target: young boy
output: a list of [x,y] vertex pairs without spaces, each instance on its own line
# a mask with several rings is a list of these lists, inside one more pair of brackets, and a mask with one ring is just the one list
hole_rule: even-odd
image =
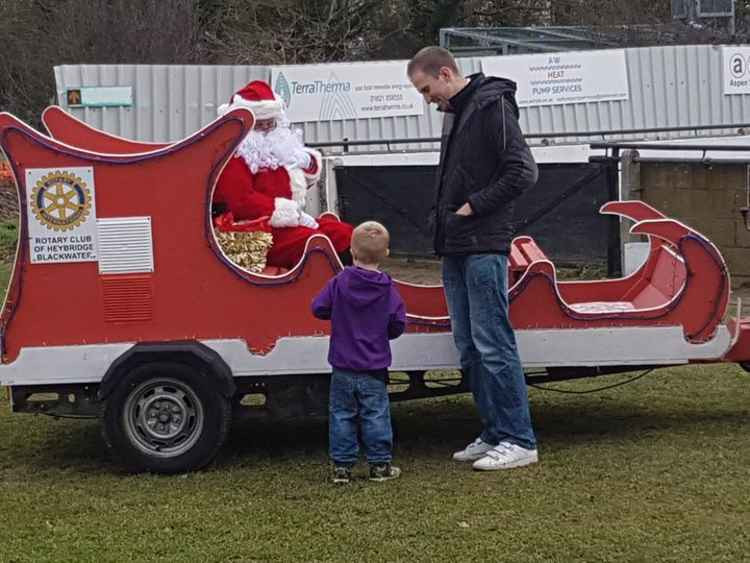
[[346,268],[332,279],[328,283],[312,303],[313,314],[320,319],[331,320],[332,324],[328,359],[333,369],[330,388],[329,421],[330,456],[334,465],[333,483],[348,483],[351,478],[351,470],[358,457],[358,427],[370,470],[370,481],[383,481],[399,477],[401,471],[392,465],[392,432],[387,388],[388,368],[391,363],[390,339],[395,339],[405,331],[405,306],[390,277],[378,269],[380,263],[389,253],[389,232],[379,223],[369,220],[355,228],[352,235],[351,250],[354,266]]

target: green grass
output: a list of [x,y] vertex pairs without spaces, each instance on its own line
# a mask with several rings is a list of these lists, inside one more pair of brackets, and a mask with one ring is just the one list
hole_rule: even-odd
[[[750,434],[750,376],[734,365],[719,365],[660,370],[630,385],[591,395],[562,395],[531,389],[532,407],[540,445],[541,462],[535,467],[482,475],[449,460],[450,454],[475,436],[479,427],[468,395],[393,405],[393,415],[398,434],[395,456],[405,475],[398,481],[379,484],[366,482],[362,466],[357,481],[343,488],[328,484],[326,422],[318,419],[281,423],[238,422],[216,463],[203,472],[173,477],[127,474],[110,461],[95,421],[57,420],[40,416],[10,415],[7,399],[0,404],[0,561],[330,561],[403,560],[426,561],[742,561],[750,554]],[[15,224],[0,222],[0,253],[14,252]],[[567,389],[587,390],[628,376],[624,375],[555,385]],[[12,267],[0,262],[0,283],[3,288]]]
[[9,281],[12,270],[12,264],[6,263],[0,263],[0,299],[4,298],[6,288]]
[[18,233],[17,220],[9,220],[7,221],[0,221],[0,300],[4,297],[6,288],[12,271],[12,264],[15,254]]
[[7,220],[5,221],[0,221],[0,257],[5,260],[12,260],[14,256],[18,234],[18,225],[17,220]]
[[[326,421],[237,423],[217,462],[204,472],[180,476],[127,475],[109,460],[95,421],[74,421],[10,414],[6,403],[0,409],[0,561],[98,561],[151,560],[220,561],[405,560],[428,561],[741,561],[750,554],[750,433],[750,377],[734,365],[718,365],[659,370],[630,385],[591,395],[560,395],[531,389],[533,413],[540,443],[540,464],[512,471],[481,474],[448,460],[451,452],[476,435],[478,426],[469,396],[394,404],[393,413],[398,433],[395,457],[404,472],[402,480],[372,484],[361,477],[346,487],[327,484]],[[556,385],[568,389],[589,389],[627,376],[610,377]]]

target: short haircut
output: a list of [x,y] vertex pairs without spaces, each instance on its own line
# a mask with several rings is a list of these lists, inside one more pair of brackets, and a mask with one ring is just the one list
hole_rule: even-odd
[[409,77],[413,76],[416,72],[420,71],[433,77],[437,77],[441,67],[446,67],[452,70],[455,74],[459,74],[459,70],[456,62],[452,54],[447,49],[436,46],[428,46],[417,52],[409,62],[407,66],[407,73]]
[[366,221],[355,228],[352,235],[351,244],[351,251],[354,258],[361,263],[373,265],[378,264],[388,255],[390,237],[386,228],[381,224],[375,221]]

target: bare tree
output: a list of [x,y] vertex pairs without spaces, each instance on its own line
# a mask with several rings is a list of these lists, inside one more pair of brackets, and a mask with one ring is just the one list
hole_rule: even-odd
[[227,0],[222,9],[219,27],[207,38],[211,52],[217,60],[237,63],[252,64],[320,62],[361,58],[365,57],[366,39],[376,15],[383,2],[378,0],[312,0],[266,1]]
[[0,36],[3,40],[0,50],[0,110],[9,110],[30,123],[37,123],[42,109],[54,98],[53,66],[68,63],[186,63],[199,60],[202,56],[200,37],[200,1],[194,0],[0,0]]
[[738,36],[728,38],[712,27],[701,29],[670,22],[669,2],[649,0],[597,0],[593,10],[591,0],[0,0],[0,110],[9,110],[28,122],[36,123],[43,108],[54,98],[53,66],[68,63],[126,63],[279,64],[398,58],[407,58],[422,46],[437,43],[440,28],[448,27],[556,25],[586,25],[616,28],[623,45],[740,41],[747,36],[750,17],[745,1],[738,3]]

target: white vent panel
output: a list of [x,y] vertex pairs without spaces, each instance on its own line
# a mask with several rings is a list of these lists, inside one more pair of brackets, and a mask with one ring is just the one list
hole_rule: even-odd
[[151,217],[129,217],[125,218],[115,218],[97,219],[98,237],[99,274],[136,273],[145,273],[154,271]]

